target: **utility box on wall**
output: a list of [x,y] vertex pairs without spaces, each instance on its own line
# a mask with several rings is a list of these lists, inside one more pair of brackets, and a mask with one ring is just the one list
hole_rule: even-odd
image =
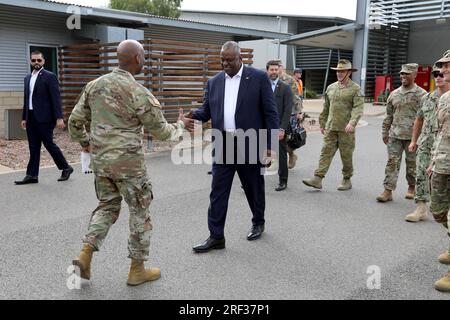
[[22,114],[22,109],[5,109],[5,138],[8,140],[23,140],[27,139],[26,131],[21,128]]
[[419,66],[417,75],[416,80],[416,84],[424,89],[428,92],[430,91],[430,82],[431,72],[432,68],[430,67],[423,66]]
[[391,75],[384,75],[380,76],[376,76],[375,85],[375,91],[374,104],[385,104],[390,93],[393,89],[393,80]]

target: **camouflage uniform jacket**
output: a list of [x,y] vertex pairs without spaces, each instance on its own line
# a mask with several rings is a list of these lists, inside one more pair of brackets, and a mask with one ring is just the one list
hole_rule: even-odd
[[412,136],[414,122],[419,108],[422,96],[426,94],[425,90],[415,84],[412,88],[407,90],[402,87],[395,89],[389,96],[387,100],[386,114],[387,114],[383,122],[382,129],[382,134],[383,138],[387,136],[401,140],[411,140]]
[[421,133],[418,139],[418,145],[419,147],[429,151],[431,150],[433,145],[438,126],[437,114],[437,110],[439,98],[437,90],[435,92],[429,93],[422,97],[421,105],[417,113],[417,117],[423,119],[423,124]]
[[280,79],[291,87],[293,94],[293,102],[292,113],[301,113],[303,108],[303,103],[301,98],[300,97],[297,85],[295,82],[295,79],[291,76],[284,72],[282,76],[279,77]]
[[438,131],[433,147],[432,153],[433,171],[440,174],[450,174],[450,92],[446,92],[445,94],[441,96],[439,100],[438,115]]
[[[154,137],[163,140],[175,140],[183,134],[184,123],[180,121],[173,125],[167,123],[161,111],[161,106],[155,97],[143,86],[137,82],[129,72],[116,68],[112,72],[88,83],[85,87],[69,119],[68,128],[72,140],[80,142],[81,146],[91,145],[91,167],[97,175],[118,179],[145,175],[146,171],[142,143],[145,126]],[[85,125],[90,125],[90,135],[86,133]]]
[[344,131],[346,126],[350,123],[355,128],[363,113],[364,104],[364,100],[360,93],[360,86],[351,80],[350,80],[344,88],[340,86],[339,82],[335,82],[328,86],[324,96],[325,100],[323,110],[319,117],[320,128],[333,131]]

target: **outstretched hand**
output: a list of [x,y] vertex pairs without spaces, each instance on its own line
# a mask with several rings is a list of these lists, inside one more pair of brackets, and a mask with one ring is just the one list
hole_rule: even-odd
[[181,120],[184,124],[186,130],[190,131],[190,132],[194,130],[194,119],[192,119],[192,110],[188,113],[185,115],[182,108],[180,108],[179,111],[179,115],[178,120]]

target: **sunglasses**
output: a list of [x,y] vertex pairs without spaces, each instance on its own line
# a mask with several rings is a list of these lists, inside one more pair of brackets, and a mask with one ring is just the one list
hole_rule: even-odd
[[408,76],[412,74],[410,73],[400,72],[400,75],[407,75]]
[[41,62],[44,60],[40,59],[31,59],[31,62],[34,62],[32,63],[37,62]]
[[444,74],[439,72],[434,72],[433,74],[434,78],[439,78],[437,77],[444,78]]

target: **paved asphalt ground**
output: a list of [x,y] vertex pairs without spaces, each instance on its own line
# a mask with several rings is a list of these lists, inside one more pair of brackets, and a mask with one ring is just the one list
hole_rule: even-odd
[[[92,175],[81,176],[79,165],[70,180],[64,183],[56,182],[60,172],[55,168],[43,169],[37,185],[15,186],[12,181],[23,177],[23,171],[0,175],[0,299],[450,299],[450,295],[434,291],[433,283],[447,272],[448,267],[438,264],[437,256],[447,248],[449,240],[442,227],[430,219],[424,223],[412,224],[404,222],[404,216],[414,208],[413,201],[403,199],[407,188],[403,165],[394,201],[387,204],[376,203],[375,197],[382,191],[386,150],[380,136],[381,117],[364,118],[369,124],[357,130],[357,146],[354,159],[355,173],[352,191],[342,192],[335,190],[340,180],[340,158],[336,156],[322,191],[312,191],[302,184],[301,179],[312,175],[318,161],[322,139],[319,133],[310,133],[306,146],[298,150],[299,159],[297,167],[290,172],[288,189],[280,193],[273,191],[277,176],[266,177],[266,231],[260,241],[246,241],[251,215],[236,175],[231,195],[226,228],[226,249],[199,255],[192,252],[192,245],[204,240],[208,234],[206,217],[211,176],[207,175],[208,165],[172,165],[168,154],[148,159],[148,166],[153,184],[155,199],[151,206],[154,228],[149,265],[162,267],[161,280],[136,287],[128,287],[126,283],[129,261],[127,257],[128,211],[124,205],[120,219],[112,228],[102,250],[94,255],[91,283],[80,290],[69,290],[66,285],[67,269],[81,247],[81,238],[86,229],[90,213],[96,206]],[[381,289],[372,291],[367,288],[368,266],[379,266],[381,273]]]

